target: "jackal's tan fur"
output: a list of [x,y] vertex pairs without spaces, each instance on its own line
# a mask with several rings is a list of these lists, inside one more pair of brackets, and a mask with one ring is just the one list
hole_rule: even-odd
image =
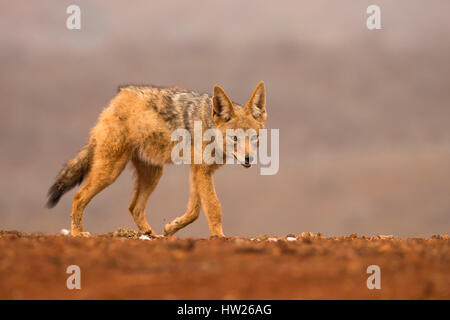
[[[244,107],[232,102],[220,86],[215,86],[213,97],[180,88],[168,88],[152,86],[126,86],[120,87],[117,95],[100,115],[98,122],[92,130],[89,142],[74,159],[67,162],[49,191],[48,207],[54,207],[64,193],[87,178],[74,197],[71,216],[72,220],[72,235],[85,235],[82,220],[84,209],[93,197],[116,180],[130,160],[136,171],[136,185],[129,209],[139,230],[155,236],[145,217],[146,203],[162,175],[164,165],[172,163],[171,152],[176,142],[171,141],[171,132],[178,128],[184,128],[192,133],[194,120],[202,121],[203,129],[217,128],[225,135],[225,129],[263,129],[266,118],[264,82],[260,82]],[[202,205],[209,222],[209,228],[212,235],[223,236],[221,206],[214,189],[213,173],[222,165],[218,164],[208,165],[204,163],[190,165],[190,197],[186,213],[165,226],[164,235],[171,235],[197,219]]]

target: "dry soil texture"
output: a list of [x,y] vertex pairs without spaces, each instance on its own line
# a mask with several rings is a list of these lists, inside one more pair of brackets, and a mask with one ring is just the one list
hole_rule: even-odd
[[[328,299],[336,298],[349,299],[427,299],[431,298],[450,299],[450,241],[447,236],[435,236],[430,239],[414,238],[403,239],[393,238],[384,239],[359,237],[355,235],[336,238],[324,238],[316,235],[307,236],[243,238],[179,239],[174,237],[162,239],[138,240],[139,235],[129,230],[119,230],[110,234],[81,238],[60,235],[30,234],[14,231],[0,231],[0,299],[121,299],[125,298],[144,299]],[[381,290],[369,290],[365,284],[369,275],[365,272],[369,265],[378,265],[381,269]],[[81,290],[68,290],[65,283],[70,275],[65,271],[69,265],[78,265],[81,270]]]

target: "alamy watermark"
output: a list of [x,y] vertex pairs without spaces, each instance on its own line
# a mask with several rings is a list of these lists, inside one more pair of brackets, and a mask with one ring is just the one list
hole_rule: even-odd
[[366,272],[368,274],[372,274],[367,278],[366,285],[369,290],[377,289],[381,289],[381,270],[379,266],[377,265],[371,265],[367,267]]
[[66,25],[67,29],[72,30],[80,30],[81,28],[81,10],[79,6],[74,4],[67,6],[66,13],[70,15],[68,17],[66,20]]
[[369,30],[373,30],[377,29],[377,30],[381,29],[381,10],[379,6],[377,5],[371,5],[367,7],[366,12],[366,13],[371,15],[366,19],[366,25]]
[[203,133],[201,121],[194,121],[193,137],[188,130],[181,128],[174,130],[171,135],[171,140],[179,142],[173,148],[171,154],[171,159],[174,164],[205,164],[209,165],[216,164],[240,164],[246,167],[259,163],[263,165],[260,169],[261,175],[273,175],[277,173],[279,169],[279,129],[270,129],[270,155],[268,154],[269,138],[267,129],[249,129],[244,131],[243,129],[226,129],[225,134],[220,130],[216,128],[207,129]]
[[77,289],[77,290],[81,289],[81,270],[79,266],[77,265],[71,265],[67,267],[66,272],[66,273],[71,275],[66,279],[66,285],[69,290]]

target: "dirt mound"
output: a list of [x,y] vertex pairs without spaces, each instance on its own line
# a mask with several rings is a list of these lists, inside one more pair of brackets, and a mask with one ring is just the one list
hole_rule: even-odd
[[115,231],[110,233],[108,233],[103,236],[110,237],[122,238],[133,239],[139,239],[140,236],[144,234],[132,229],[126,228],[119,228]]

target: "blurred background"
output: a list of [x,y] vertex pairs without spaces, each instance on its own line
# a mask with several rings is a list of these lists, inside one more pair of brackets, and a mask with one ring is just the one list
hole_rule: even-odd
[[[235,101],[245,103],[258,82],[264,79],[267,89],[268,128],[280,128],[280,170],[276,176],[260,176],[258,167],[247,170],[239,166],[226,166],[216,173],[216,188],[223,207],[225,234],[230,236],[283,235],[305,231],[320,232],[328,236],[355,233],[362,235],[428,236],[450,231],[450,26],[448,1],[363,1],[359,0],[261,1],[96,1],[2,1],[0,5],[0,228],[56,233],[62,228],[70,228],[70,211],[74,189],[52,211],[44,208],[47,190],[65,161],[72,158],[85,143],[98,115],[114,96],[118,85],[129,83],[176,85],[202,92],[211,92],[214,84],[220,84]],[[135,227],[128,210],[133,188],[132,169],[127,169],[114,184],[98,195],[89,205],[84,216],[85,229],[93,233],[109,232],[119,227]],[[154,230],[160,233],[165,223],[184,213],[188,198],[188,166],[169,166],[149,202],[147,216]],[[203,212],[198,221],[179,232],[178,236],[210,236]],[[366,9],[371,3],[381,6],[381,30],[368,31]],[[68,30],[66,9],[72,3],[81,7],[81,30]]]

